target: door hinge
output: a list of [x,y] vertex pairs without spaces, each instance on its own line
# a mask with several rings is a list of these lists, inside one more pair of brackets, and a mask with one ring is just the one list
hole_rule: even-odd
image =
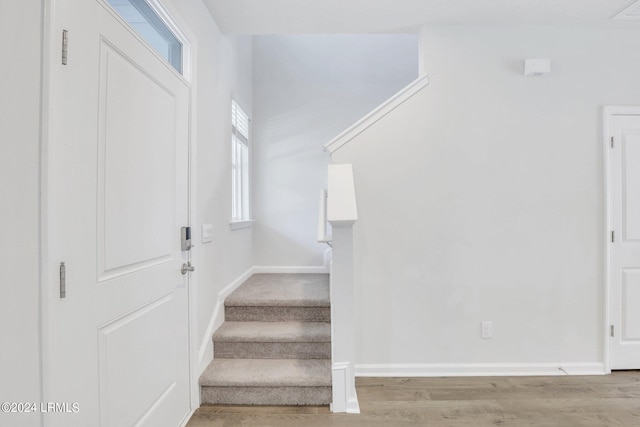
[[614,243],[615,243],[615,233],[612,229],[611,234],[611,242]]
[[60,294],[60,298],[65,298],[66,296],[66,269],[65,262],[61,262],[60,264],[59,273],[59,278]]
[[61,57],[62,65],[67,65],[68,55],[68,30],[63,30],[62,35],[62,52]]
[[614,337],[614,325],[610,325],[610,336],[613,337]]
[[611,148],[614,148],[614,137],[612,136],[611,135],[610,140]]

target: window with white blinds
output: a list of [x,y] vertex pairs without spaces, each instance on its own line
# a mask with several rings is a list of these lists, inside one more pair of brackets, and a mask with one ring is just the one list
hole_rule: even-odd
[[232,221],[243,221],[250,220],[250,188],[249,159],[250,154],[249,145],[249,128],[250,120],[248,114],[234,101],[232,101],[231,111],[232,121]]

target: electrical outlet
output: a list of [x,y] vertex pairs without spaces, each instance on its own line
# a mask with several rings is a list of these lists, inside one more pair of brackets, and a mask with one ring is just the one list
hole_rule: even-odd
[[485,321],[481,322],[481,337],[484,338],[492,338],[493,334],[492,322],[490,321]]

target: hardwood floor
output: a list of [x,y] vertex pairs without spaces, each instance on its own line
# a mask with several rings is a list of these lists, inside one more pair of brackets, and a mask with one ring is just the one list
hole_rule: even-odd
[[361,411],[360,415],[332,414],[327,407],[263,407],[203,406],[195,412],[186,427],[242,426],[280,427],[299,426],[388,426],[568,426],[640,426],[640,371],[624,371],[605,376],[519,377],[402,378],[357,378],[357,390]]

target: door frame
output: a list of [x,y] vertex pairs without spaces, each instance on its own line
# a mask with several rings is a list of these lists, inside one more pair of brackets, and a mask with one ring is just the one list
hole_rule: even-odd
[[610,239],[612,227],[612,218],[611,193],[610,189],[611,181],[611,170],[610,165],[611,149],[611,123],[614,116],[621,115],[640,115],[640,106],[615,106],[609,105],[603,107],[603,123],[602,127],[603,131],[604,168],[605,222],[603,235],[605,260],[604,261],[604,272],[603,317],[603,360],[604,370],[606,374],[611,374],[611,341],[610,336],[611,314],[611,272],[610,268],[611,264],[611,244]]
[[[49,306],[57,293],[57,265],[50,258],[50,195],[49,190],[51,157],[49,149],[54,148],[51,111],[52,100],[57,94],[53,75],[58,72],[63,24],[63,3],[59,0],[43,2],[42,10],[43,16],[41,46],[40,155],[39,262],[39,279],[40,297],[38,302],[40,315],[40,400],[45,403],[51,392],[50,379],[53,368],[50,364],[50,358],[52,343],[51,330],[48,325],[51,313]],[[159,0],[146,0],[169,27],[183,44],[183,72],[180,76],[188,87],[189,104],[188,119],[188,162],[187,217],[193,233],[197,219],[197,179],[196,144],[197,115],[196,84],[197,44],[195,35],[172,4],[167,5]],[[188,283],[188,299],[189,375],[190,410],[181,424],[186,424],[200,404],[198,351],[197,326],[197,294],[198,272],[190,272]],[[47,425],[45,414],[40,414],[40,423]],[[195,257],[193,248],[189,253],[189,260],[193,261]],[[109,6],[107,0],[92,0]],[[72,56],[73,42],[70,33],[70,51]],[[131,30],[138,39],[146,43],[143,38]]]

